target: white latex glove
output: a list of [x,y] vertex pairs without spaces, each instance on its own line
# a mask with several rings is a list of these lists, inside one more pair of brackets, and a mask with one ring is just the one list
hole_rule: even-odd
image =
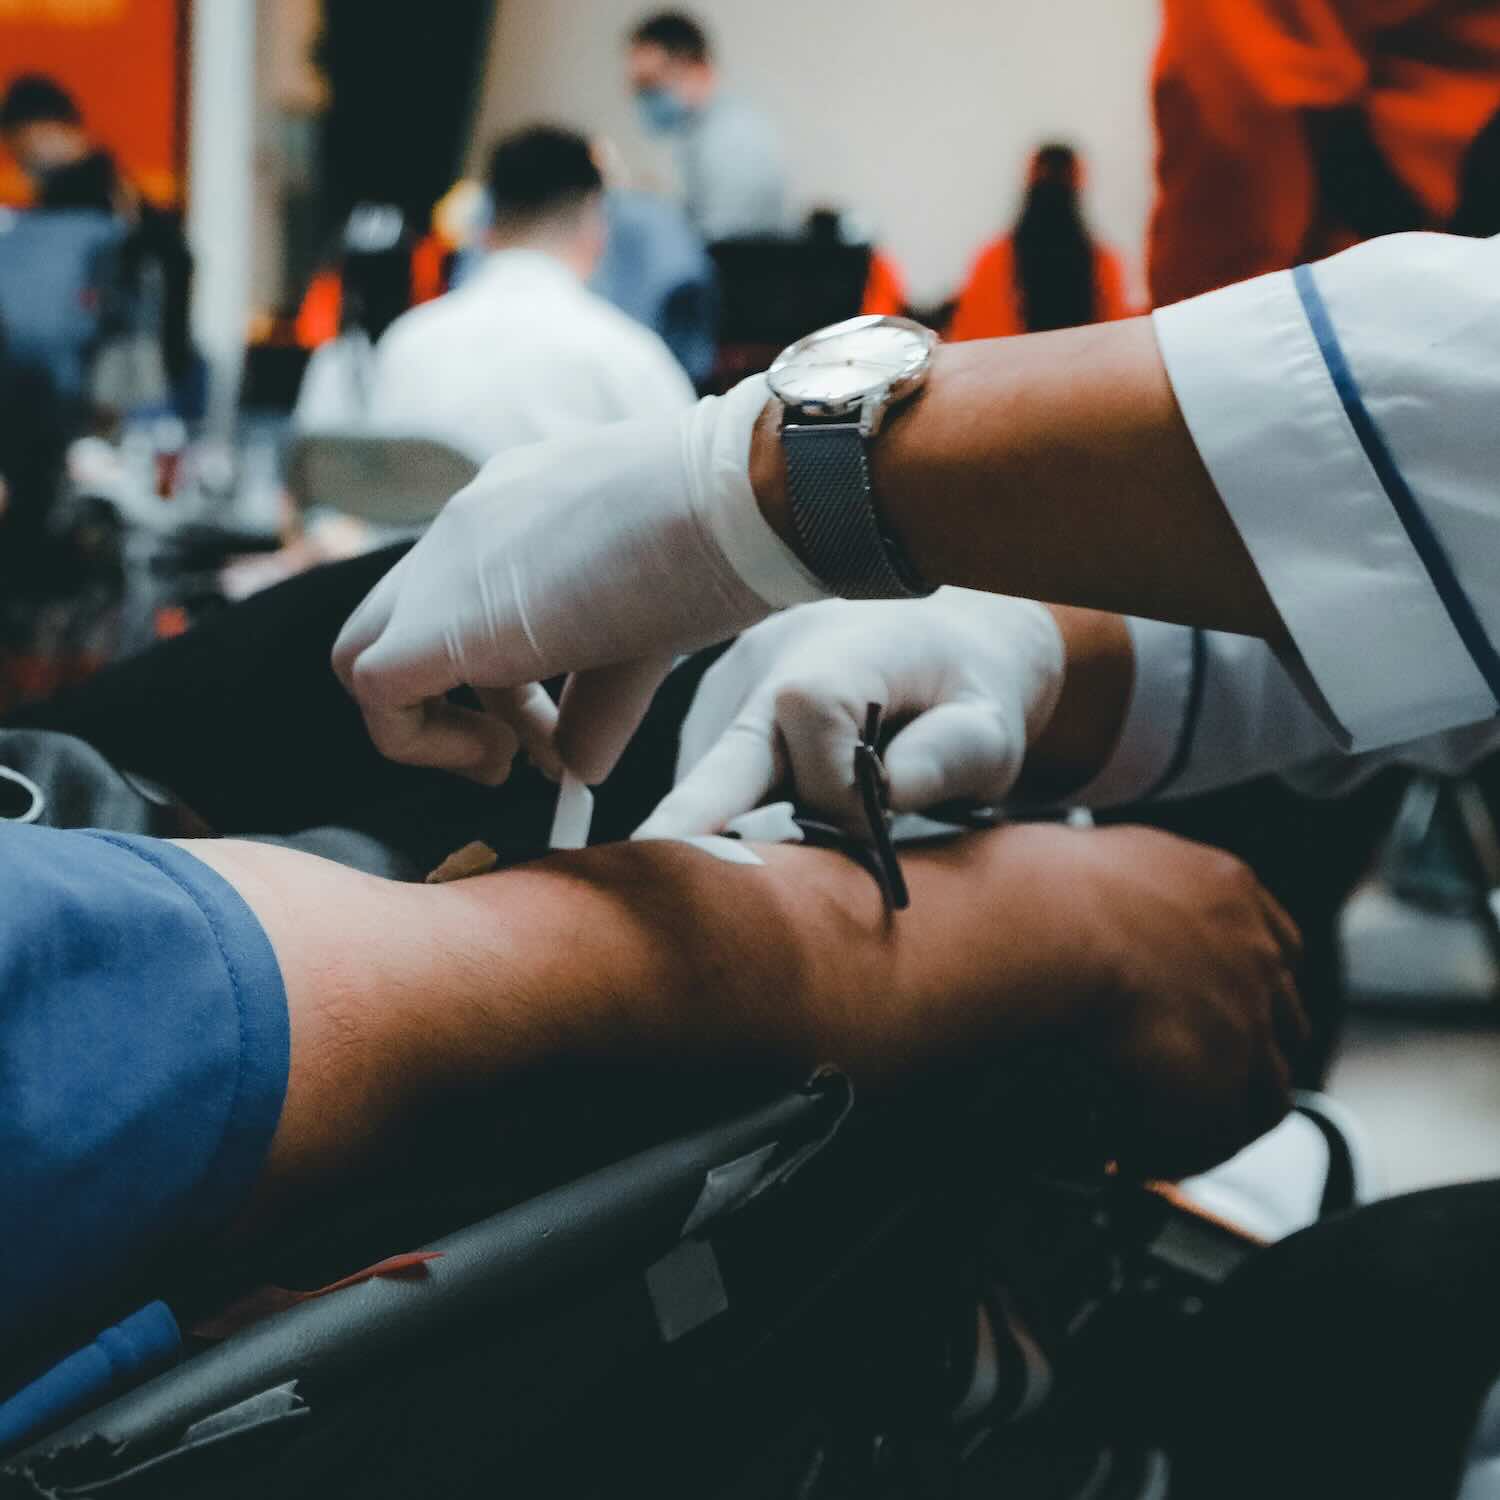
[[[675,653],[720,641],[782,607],[824,597],[825,592],[761,517],[747,476],[751,433],[767,398],[764,377],[667,419],[628,422],[499,455],[450,502],[411,552],[381,581],[347,622],[333,650],[334,669],[357,700],[377,747],[395,760],[456,770],[485,781],[503,780],[519,740],[550,770],[558,769],[553,740],[572,770],[589,782],[604,777],[634,730]],[[560,721],[537,683],[565,672],[581,672],[564,695]],[[455,707],[443,696],[462,683],[475,688],[487,713]]]
[[863,731],[868,703],[881,704],[887,725],[902,726],[884,751],[893,811],[918,812],[954,798],[993,804],[1005,797],[1019,773],[1028,745],[1047,725],[1058,701],[1065,665],[1064,645],[1050,610],[1030,601],[945,587],[926,599],[907,602],[826,601],[793,610],[750,629],[705,675],[683,726],[676,785],[638,832],[637,837],[671,837],[714,832],[764,801],[773,788],[790,778],[797,802],[857,833],[865,824],[853,777],[854,748]]

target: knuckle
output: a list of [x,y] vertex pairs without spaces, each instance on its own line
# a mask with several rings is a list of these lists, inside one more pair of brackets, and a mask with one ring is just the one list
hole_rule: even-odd
[[1025,717],[1018,707],[991,700],[985,704],[975,719],[976,731],[975,742],[976,752],[991,762],[1005,757],[1007,762],[1026,746]]
[[842,707],[839,683],[821,672],[813,672],[775,684],[772,699],[777,721],[815,718],[824,719],[831,717]]
[[768,738],[772,727],[759,717],[748,714],[740,714],[726,727],[719,740],[719,744],[740,747],[760,744]]
[[355,693],[355,682],[353,673],[354,659],[349,651],[335,651],[330,655],[330,665],[334,674],[346,692],[352,695]]
[[781,681],[773,685],[772,694],[773,705],[778,715],[788,711],[797,712],[805,710],[807,706],[818,699],[818,687],[803,676]]
[[393,759],[403,759],[409,750],[410,736],[391,722],[381,717],[366,720],[371,741],[383,756]]
[[364,703],[378,704],[383,701],[385,680],[385,674],[378,660],[372,658],[370,651],[365,651],[348,666],[348,681],[355,698]]
[[1256,888],[1257,882],[1248,867],[1237,857],[1221,849],[1214,848],[1208,851],[1205,867],[1208,876],[1231,891],[1238,893],[1250,893]]

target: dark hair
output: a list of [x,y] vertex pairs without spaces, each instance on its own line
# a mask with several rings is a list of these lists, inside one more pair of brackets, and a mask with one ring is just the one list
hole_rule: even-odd
[[1033,157],[1030,183],[1023,208],[1012,234],[1016,278],[1027,330],[1038,331],[1083,325],[1094,321],[1096,314],[1094,247],[1079,207],[1077,154],[1068,145],[1053,143],[1040,147]]
[[355,206],[343,230],[340,266],[342,292],[340,322],[342,331],[362,329],[372,342],[378,339],[390,324],[412,305],[411,263],[415,240],[399,208],[386,204],[365,203]]
[[1449,233],[1478,237],[1489,237],[1500,231],[1500,111],[1496,111],[1478,133],[1467,150],[1460,170],[1458,204],[1448,226]]
[[492,150],[487,180],[496,225],[534,221],[572,210],[603,188],[603,181],[587,140],[575,132],[555,126],[537,125],[504,137]]
[[20,74],[10,82],[0,107],[0,130],[16,129],[33,123],[50,122],[76,125],[81,123],[81,114],[71,95],[52,78],[41,74]]
[[701,63],[709,60],[711,51],[705,30],[695,18],[681,11],[662,11],[654,14],[639,22],[630,34],[630,42],[635,45],[652,45],[660,47],[672,58]]

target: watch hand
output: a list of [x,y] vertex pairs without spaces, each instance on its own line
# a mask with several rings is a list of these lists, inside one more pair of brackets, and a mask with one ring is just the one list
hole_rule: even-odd
[[841,360],[822,360],[799,362],[799,368],[804,370],[819,369],[844,369],[859,365],[864,365],[886,374],[899,374],[907,367],[903,364],[892,365],[869,359],[851,359]]

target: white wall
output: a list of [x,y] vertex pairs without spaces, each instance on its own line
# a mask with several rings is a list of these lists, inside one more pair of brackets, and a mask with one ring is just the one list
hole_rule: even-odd
[[[907,269],[914,299],[934,302],[951,292],[975,248],[1010,216],[1027,154],[1042,139],[1061,136],[1088,153],[1088,204],[1097,231],[1119,244],[1137,267],[1148,206],[1152,148],[1147,81],[1158,21],[1156,0],[696,0],[691,7],[710,28],[729,83],[776,118],[791,147],[797,204],[827,201],[864,213]],[[621,37],[652,0],[501,0],[472,161],[498,132],[539,117],[610,135],[640,175],[669,183],[669,158],[640,134],[621,77]]]

